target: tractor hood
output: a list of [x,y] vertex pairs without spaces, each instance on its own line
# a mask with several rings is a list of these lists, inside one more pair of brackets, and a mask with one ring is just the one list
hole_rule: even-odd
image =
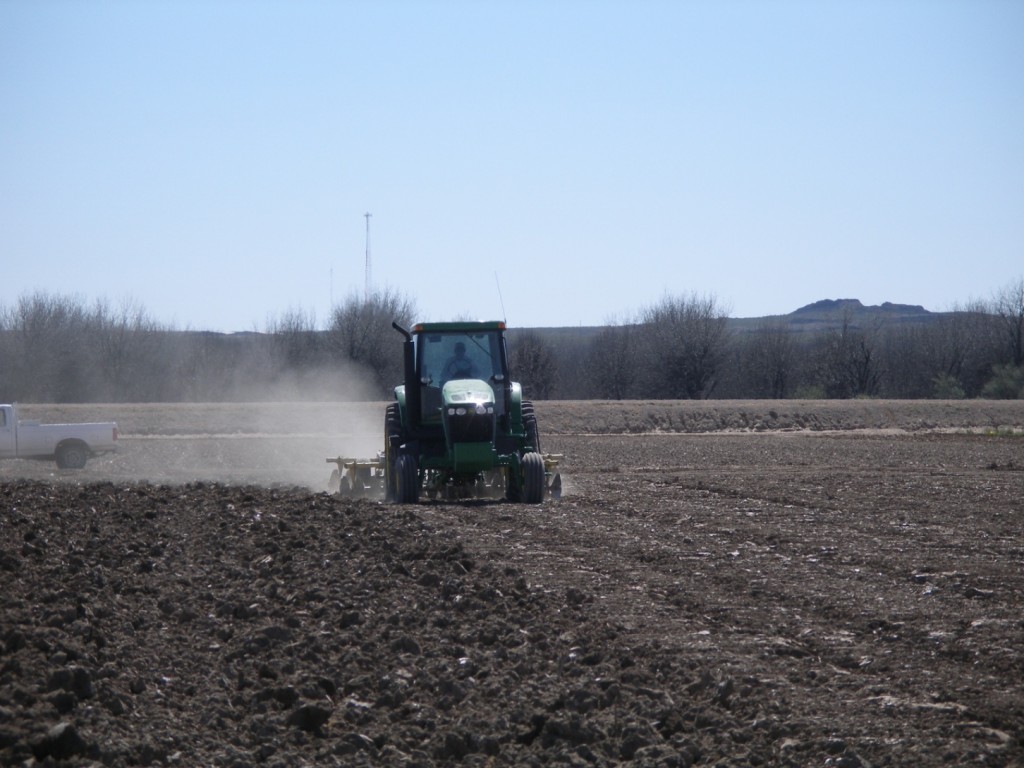
[[453,469],[458,472],[475,472],[494,467],[495,459],[494,442],[496,421],[494,392],[486,381],[472,379],[462,379],[447,382],[442,389],[442,417]]
[[494,413],[495,397],[493,390],[486,381],[474,379],[458,379],[445,382],[442,391],[442,401],[445,409],[453,408],[457,410],[464,409],[463,413],[475,413],[479,415]]

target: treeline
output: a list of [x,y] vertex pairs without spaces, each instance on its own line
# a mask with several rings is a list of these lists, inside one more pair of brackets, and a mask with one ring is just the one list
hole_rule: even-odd
[[401,379],[401,361],[391,319],[409,322],[413,305],[389,290],[366,302],[353,299],[334,309],[327,330],[318,329],[312,316],[294,310],[268,322],[265,332],[227,334],[176,330],[153,321],[142,307],[130,302],[115,307],[102,300],[90,305],[77,298],[39,293],[23,297],[12,307],[0,306],[0,399],[4,402],[225,402],[305,400],[350,401],[378,399]]
[[[887,322],[885,317],[841,308],[817,331],[796,333],[788,317],[765,318],[738,332],[714,296],[669,296],[629,318],[592,329],[513,329],[508,333],[512,371],[532,399],[877,398],[1024,398],[1024,281],[1023,277],[986,300],[927,317],[927,322]],[[23,297],[13,307],[0,306],[0,400],[32,402],[176,402],[386,399],[402,378],[400,344],[392,320],[409,327],[416,319],[414,302],[387,289],[368,298],[353,296],[333,310],[324,328],[303,311],[291,311],[269,322],[263,332],[228,334],[175,330],[153,321],[142,307],[129,302],[115,307],[102,300],[90,305],[76,298],[39,293]]]
[[[750,399],[892,398],[897,399],[1024,398],[1024,277],[985,300],[946,312],[893,321],[883,312],[857,311],[858,302],[843,304],[814,332],[798,332],[791,316],[767,317],[738,331],[713,296],[667,297],[629,320],[604,326],[582,348],[552,357],[558,361],[557,371],[518,371],[527,384],[538,378],[540,391],[559,398],[642,399]],[[530,339],[530,345],[542,345],[541,339]]]

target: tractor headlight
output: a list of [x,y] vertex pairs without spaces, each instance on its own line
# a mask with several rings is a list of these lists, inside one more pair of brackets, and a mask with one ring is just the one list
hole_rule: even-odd
[[472,407],[458,407],[450,406],[447,410],[448,416],[463,416],[472,413],[479,415],[489,415],[494,413],[494,409],[493,405],[479,403]]
[[465,393],[469,395],[455,402],[449,401],[443,410],[446,436],[451,443],[476,443],[493,442],[495,430],[495,406],[493,401],[482,393]]

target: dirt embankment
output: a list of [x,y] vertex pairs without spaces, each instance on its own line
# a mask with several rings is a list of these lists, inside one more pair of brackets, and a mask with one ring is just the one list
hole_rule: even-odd
[[[947,401],[856,400],[711,400],[707,401],[542,401],[535,403],[547,434],[627,434],[651,432],[791,431],[892,430],[915,432],[934,430],[1024,430],[1024,401],[951,400]],[[183,404],[92,404],[70,405],[36,404],[20,406],[24,416],[52,421],[117,421],[125,437],[172,435],[320,435],[381,433],[385,403],[303,403]]]
[[680,433],[797,431],[887,430],[915,432],[933,430],[1024,430],[1024,401],[898,401],[886,400],[720,401],[646,401],[542,402],[537,407],[548,432],[562,434],[625,434],[655,432]]

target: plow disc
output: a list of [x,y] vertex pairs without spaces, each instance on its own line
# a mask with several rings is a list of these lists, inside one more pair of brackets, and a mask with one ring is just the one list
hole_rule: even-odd
[[336,465],[328,481],[328,489],[331,493],[347,497],[376,497],[383,496],[385,489],[385,455],[381,453],[374,459],[360,459],[344,457],[326,458],[327,463]]
[[[328,457],[326,463],[335,465],[328,482],[328,491],[333,494],[350,498],[383,498],[386,490],[386,455],[382,451],[375,459],[343,457]],[[443,473],[428,469],[423,478],[425,490],[431,498],[498,498],[504,494],[507,480],[502,470],[483,473],[471,483],[461,482],[454,483]],[[562,454],[543,454],[544,478],[544,498],[560,499],[562,491],[561,477],[558,468]]]

